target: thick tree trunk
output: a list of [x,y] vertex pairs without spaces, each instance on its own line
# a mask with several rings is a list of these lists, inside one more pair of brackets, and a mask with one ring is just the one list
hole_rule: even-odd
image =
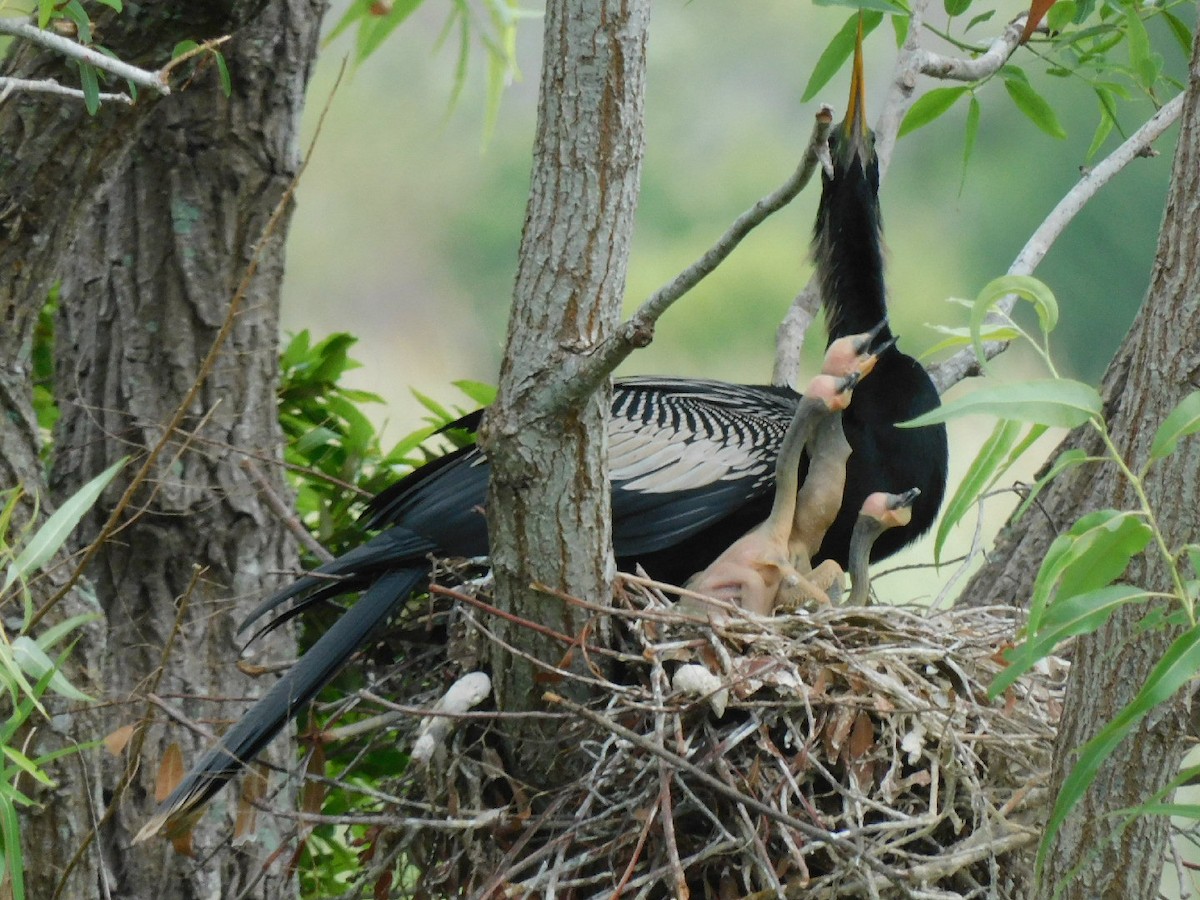
[[[1106,375],[1102,389],[1113,440],[1135,470],[1146,460],[1157,425],[1182,398],[1197,388],[1200,365],[1195,352],[1200,343],[1200,45],[1194,46],[1191,76],[1151,284],[1137,318]],[[1048,858],[1046,897],[1057,880],[1081,867],[1061,896],[1069,898],[1122,897],[1128,900],[1157,897],[1168,825],[1166,817],[1144,817],[1113,840],[1116,821],[1105,816],[1116,809],[1139,804],[1176,774],[1184,748],[1183,697],[1152,713],[1135,733],[1120,746],[1060,832]],[[1056,750],[1053,788],[1057,791],[1074,761],[1074,752],[1131,700],[1175,635],[1167,630],[1136,631],[1141,612],[1130,610],[1075,646],[1070,681]],[[1032,580],[1051,541],[1086,511],[1107,507],[1136,509],[1136,497],[1112,467],[1087,465],[1060,476],[1019,527],[1004,535],[991,559],[964,591],[964,602],[1025,604],[1030,595]],[[1200,440],[1184,439],[1176,453],[1154,467],[1145,487],[1169,546],[1178,547],[1200,534]],[[1160,559],[1152,551],[1132,563],[1126,579],[1151,590],[1173,589]],[[1069,435],[1065,443],[1099,456],[1104,451],[1095,433],[1085,428]]]
[[[62,278],[55,393],[64,413],[56,435],[53,496],[64,497],[114,460],[152,446],[200,369],[258,240],[297,167],[297,130],[323,4],[315,0],[274,4],[179,4],[132,8],[105,26],[104,42],[125,58],[161,66],[177,41],[235,33],[224,49],[233,76],[234,96],[223,98],[211,67],[183,92],[127,110],[106,108],[93,120],[71,101],[17,97],[0,108],[0,158],[10,147],[17,166],[0,166],[16,214],[0,220],[15,242],[0,241],[0,267],[19,276],[0,288],[0,309],[18,329],[1,329],[4,355],[26,346],[49,283]],[[183,436],[174,436],[135,504],[146,510],[101,551],[88,573],[108,639],[80,642],[73,669],[95,679],[86,685],[117,704],[74,719],[68,739],[87,740],[136,722],[149,710],[145,696],[197,564],[203,567],[157,692],[188,716],[219,730],[242,709],[180,698],[242,698],[264,689],[236,671],[232,625],[278,570],[295,567],[291,541],[256,495],[231,447],[274,458],[280,443],[274,399],[278,305],[287,217],[266,244],[230,338],[182,427],[194,440],[182,454]],[[263,832],[235,854],[208,855],[229,845],[229,816],[213,816],[195,835],[200,866],[159,843],[131,849],[128,840],[152,807],[155,775],[166,744],[178,742],[189,759],[207,742],[161,716],[147,729],[135,780],[97,827],[130,760],[91,753],[66,764],[59,789],[40,797],[45,810],[23,824],[32,897],[255,897],[291,895],[277,865],[264,876],[260,869],[281,836]],[[21,415],[0,425],[0,444],[9,468],[32,486],[37,472],[9,444],[36,446],[28,408],[28,369],[6,367],[0,397]],[[21,51],[9,65],[23,72],[60,73],[57,60]],[[98,838],[63,882],[64,866],[94,827]],[[131,472],[102,501],[91,523],[103,520]],[[274,659],[290,651],[282,637],[267,652]]]
[[[529,588],[536,582],[603,602],[610,600],[613,571],[604,425],[611,396],[608,386],[584,398],[572,397],[570,381],[575,364],[611,334],[620,313],[643,150],[643,92],[649,0],[553,0],[547,4],[539,112],[532,178],[499,396],[487,419],[484,441],[492,466],[488,511],[498,601],[505,610],[564,634],[578,636],[587,618],[557,599]],[[537,668],[525,658],[498,649],[492,663],[497,700],[507,709],[525,709],[541,702]],[[568,647],[507,621],[493,620],[501,638],[546,663],[559,664]]]

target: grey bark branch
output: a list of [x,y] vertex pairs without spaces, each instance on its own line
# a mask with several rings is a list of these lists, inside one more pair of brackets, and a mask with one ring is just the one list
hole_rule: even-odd
[[[1068,225],[1094,196],[1133,160],[1145,156],[1148,148],[1181,116],[1185,95],[1181,93],[1158,110],[1156,114],[1099,164],[1085,172],[1079,181],[1061,200],[1031,236],[1008,269],[1010,275],[1031,275]],[[967,377],[980,374],[981,367],[973,348],[965,348],[929,370],[937,389],[942,392]],[[997,311],[987,317],[985,325],[997,324],[1011,314],[1017,298],[1011,294],[998,304]],[[990,360],[1005,350],[1009,341],[984,342],[985,359]]]
[[[0,77],[0,104],[17,92],[42,93],[68,97],[73,99],[84,100],[86,96],[82,90],[65,86],[51,79],[27,79],[7,77]],[[101,92],[97,98],[102,102],[117,102],[130,105],[134,102],[128,94]]]
[[23,39],[67,57],[81,61],[140,86],[148,88],[165,95],[171,92],[162,73],[145,70],[106,55],[70,39],[38,28],[26,22],[0,17],[0,34],[6,34]]

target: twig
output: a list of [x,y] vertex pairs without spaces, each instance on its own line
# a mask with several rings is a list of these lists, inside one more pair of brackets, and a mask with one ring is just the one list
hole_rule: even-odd
[[861,859],[872,869],[890,879],[903,890],[903,874],[869,855],[864,854],[852,843],[838,836],[799,820],[728,786],[724,782],[666,748],[657,746],[651,741],[618,723],[552,692],[545,692],[542,698],[548,702],[561,705],[577,715],[675,766],[677,770],[684,771],[724,797],[774,821],[785,825],[813,840],[830,845]]
[[314,538],[312,534],[295,515],[290,506],[285,503],[257,466],[252,458],[245,456],[239,464],[255,485],[267,506],[303,547],[322,563],[331,562],[335,557]]
[[[1181,116],[1185,94],[1181,92],[1165,105],[1127,140],[1096,166],[1083,174],[1080,180],[1062,199],[1032,235],[1009,268],[1008,275],[1030,275],[1066,227],[1096,193],[1133,160],[1145,155],[1146,150]],[[939,391],[943,391],[963,378],[980,373],[980,364],[972,348],[964,348],[940,364],[931,368],[930,374]],[[994,323],[1009,315],[1017,299],[1011,295],[999,303],[996,311],[985,320],[985,325]],[[992,359],[1007,347],[1008,342],[994,341],[984,343],[985,359]]]
[[0,34],[6,34],[24,39],[63,55],[86,63],[140,86],[152,89],[163,95],[172,93],[162,73],[145,70],[105,55],[68,38],[38,28],[27,22],[0,17]]
[[[0,104],[14,93],[18,91],[29,93],[43,93],[70,97],[81,100],[87,99],[82,90],[62,85],[52,79],[26,79],[6,76],[0,78]],[[127,93],[112,93],[104,92],[97,95],[100,102],[117,102],[127,105],[133,105],[133,99]]]
[[1024,12],[1011,21],[1001,35],[994,39],[986,51],[981,55],[972,59],[947,56],[922,48],[915,54],[914,63],[922,74],[942,80],[969,82],[981,80],[994,74],[1006,63],[1019,45],[1027,16]]
[[550,402],[556,405],[568,404],[589,394],[636,349],[646,346],[652,341],[656,322],[672,304],[716,269],[752,230],[795,198],[812,177],[827,139],[832,120],[832,110],[823,105],[815,116],[815,124],[801,163],[783,185],[738,217],[721,238],[695,262],[641,304],[636,312],[590,354],[580,359],[570,381],[569,394],[551,398]]
[[476,706],[489,696],[492,690],[491,680],[485,673],[476,671],[462,675],[439,699],[433,708],[439,712],[444,711],[448,715],[436,715],[424,721],[410,753],[411,762],[418,766],[426,766],[441,747],[456,723],[455,716]]

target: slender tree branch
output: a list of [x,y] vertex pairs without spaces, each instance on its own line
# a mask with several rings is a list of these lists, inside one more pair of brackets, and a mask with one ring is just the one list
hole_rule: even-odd
[[0,18],[0,34],[6,34],[24,39],[63,55],[89,64],[140,86],[154,90],[165,95],[171,92],[161,72],[151,72],[110,57],[77,42],[45,30],[40,29],[29,23],[12,19]]
[[[1008,270],[1009,275],[1027,275],[1032,273],[1067,226],[1097,192],[1134,159],[1148,155],[1150,146],[1181,116],[1185,94],[1180,93],[1165,105],[1127,140],[1096,166],[1085,172],[1079,181],[1060,201],[1029,239]],[[940,364],[931,368],[931,376],[940,393],[966,377],[979,374],[981,366],[972,348],[964,348]],[[989,316],[984,324],[994,324],[1010,314],[1017,299],[1011,295],[999,302],[997,311]],[[1005,340],[984,343],[985,358],[991,360],[1009,345]]]
[[1010,22],[1001,35],[995,39],[983,54],[973,59],[945,56],[926,49],[920,49],[914,57],[919,73],[939,79],[968,82],[981,80],[994,74],[1006,63],[1018,46],[1023,32],[1027,16],[1023,13]]
[[[9,77],[0,77],[0,103],[4,102],[9,96],[18,91],[29,93],[43,93],[70,97],[82,100],[86,98],[82,90],[64,86],[51,79],[37,80]],[[117,102],[132,106],[133,99],[126,93],[100,93],[97,98],[102,102]]]
[[828,154],[826,141],[832,120],[832,108],[823,105],[816,114],[814,127],[801,163],[784,184],[739,216],[718,241],[695,262],[658,290],[642,304],[632,317],[617,327],[616,331],[590,354],[581,358],[576,372],[569,382],[569,394],[551,399],[553,404],[561,406],[588,395],[636,349],[646,346],[653,340],[655,326],[659,318],[677,300],[715,270],[753,229],[793,200],[811,179],[816,167]]

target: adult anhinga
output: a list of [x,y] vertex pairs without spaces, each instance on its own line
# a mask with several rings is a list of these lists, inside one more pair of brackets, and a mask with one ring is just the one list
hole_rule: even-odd
[[[639,377],[616,382],[609,426],[614,550],[621,568],[639,564],[661,580],[682,583],[768,515],[772,503],[774,462],[800,396],[791,389],[686,379]],[[165,825],[183,828],[221,786],[260,751],[430,575],[429,555],[478,556],[487,552],[486,522],[480,510],[486,496],[488,462],[476,448],[465,448],[426,465],[373,499],[366,520],[379,534],[275,594],[250,615],[243,627],[291,602],[291,606],[268,623],[267,629],[312,605],[355,592],[361,595],[303,657],[204,755],[138,836],[145,839]],[[880,355],[873,374],[856,390],[853,404],[843,414],[844,434],[851,447],[842,506],[817,555],[846,566],[854,523],[867,495],[877,491],[899,493],[916,485],[921,491],[909,525],[886,531],[873,547],[872,558],[886,556],[917,537],[931,526],[943,496],[947,455],[945,432],[938,426],[912,430],[893,427],[938,405],[936,390],[920,365],[892,344]],[[860,35],[846,120],[829,139],[834,172],[824,178],[816,226],[815,255],[831,341],[868,330],[886,317],[878,201],[878,169],[871,133],[865,123]],[[472,428],[480,419],[476,413],[457,424]]]

